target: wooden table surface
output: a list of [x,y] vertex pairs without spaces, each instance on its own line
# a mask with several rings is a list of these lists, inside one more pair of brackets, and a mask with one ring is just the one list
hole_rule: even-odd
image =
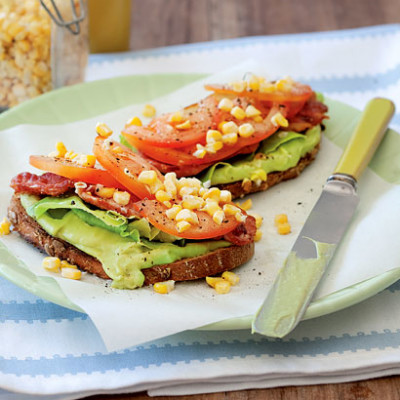
[[[267,0],[132,0],[131,50],[135,50],[179,44],[249,36],[335,30],[390,23],[400,23],[400,0],[281,0],[277,1]],[[391,377],[351,383],[289,387],[238,391],[179,397],[180,400],[275,400],[320,399],[329,400],[400,399],[400,377]],[[140,400],[149,399],[146,393],[120,395],[100,395],[89,397],[90,400]],[[152,399],[172,400],[176,397],[165,396]]]

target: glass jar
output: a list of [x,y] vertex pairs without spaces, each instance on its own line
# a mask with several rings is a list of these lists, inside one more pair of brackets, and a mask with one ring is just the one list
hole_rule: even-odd
[[[79,34],[75,34],[65,27],[56,24],[42,5],[39,0],[0,0],[0,107],[5,108],[11,107],[55,88],[80,82],[84,80],[84,74],[88,57],[88,28],[87,17],[80,24]],[[54,4],[58,7],[60,14],[65,21],[70,21],[73,16],[71,2],[63,0],[57,0]],[[78,15],[83,11],[87,16],[86,3],[76,0],[74,4]],[[48,10],[54,11],[49,3]],[[84,9],[80,9],[81,3]],[[57,17],[57,13],[51,13]]]

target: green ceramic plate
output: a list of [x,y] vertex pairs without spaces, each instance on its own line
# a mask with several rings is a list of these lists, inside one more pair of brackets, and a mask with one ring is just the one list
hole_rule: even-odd
[[[24,103],[0,115],[0,130],[20,124],[61,124],[96,116],[131,104],[146,102],[175,90],[205,76],[198,74],[158,74],[156,75],[137,75],[97,81],[60,89],[41,96],[36,99]],[[77,311],[84,312],[66,297],[55,280],[47,277],[39,277],[31,272],[0,243],[0,275],[26,290],[46,300]],[[309,319],[324,315],[346,308],[372,296],[389,286],[400,278],[400,267],[339,291],[311,303],[303,319]],[[327,99],[331,118],[327,123],[326,135],[339,146],[343,147],[360,114],[358,110],[344,104]],[[389,168],[386,160],[394,158],[385,156],[393,153],[393,148],[397,148],[396,154],[400,153],[400,138],[395,132],[390,131],[381,146],[379,154],[369,166],[384,179],[392,183],[399,183],[400,177],[390,172],[399,168]],[[208,325],[201,329],[249,329],[251,325],[251,316],[231,319]],[[332,130],[339,131],[344,133],[331,138],[328,133]]]

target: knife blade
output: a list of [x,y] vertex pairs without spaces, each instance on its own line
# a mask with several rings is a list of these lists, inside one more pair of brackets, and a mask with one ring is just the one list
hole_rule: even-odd
[[307,219],[282,267],[279,272],[265,300],[255,315],[252,321],[252,331],[271,337],[284,337],[294,329],[304,314],[321,279],[355,212],[359,199],[357,192],[357,181],[374,154],[385,133],[390,120],[394,113],[394,105],[390,100],[382,98],[374,98],[367,104],[353,133],[332,175],[328,178],[320,196]]

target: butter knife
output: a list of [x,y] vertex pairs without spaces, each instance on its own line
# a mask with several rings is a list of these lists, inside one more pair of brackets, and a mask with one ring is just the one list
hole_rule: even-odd
[[367,104],[355,129],[333,173],[328,179],[319,198],[307,219],[264,302],[252,320],[252,331],[268,336],[281,338],[293,330],[301,319],[321,279],[355,212],[359,199],[357,192],[357,181],[374,154],[384,135],[390,120],[394,113],[394,105],[390,100],[382,98],[374,98]]

